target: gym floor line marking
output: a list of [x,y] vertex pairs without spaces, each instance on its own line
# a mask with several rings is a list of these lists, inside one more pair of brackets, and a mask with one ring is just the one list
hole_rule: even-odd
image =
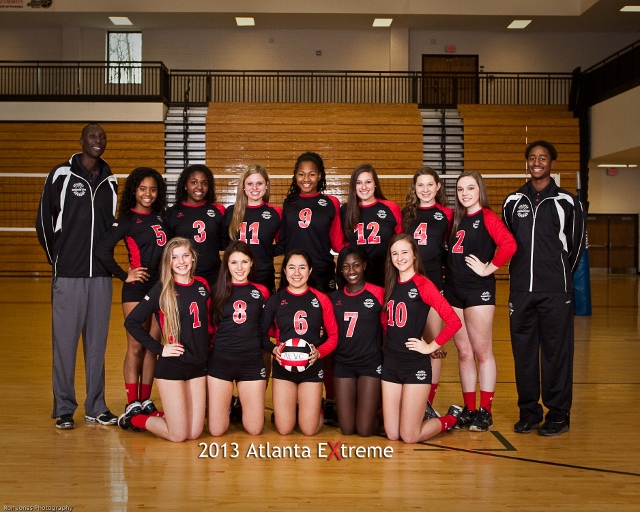
[[[490,452],[487,450],[478,450],[435,445],[423,441],[424,445],[435,447],[440,451],[444,450],[461,452],[474,454],[497,458],[507,459],[517,461],[574,469],[596,472],[637,477],[640,477],[640,473],[631,472],[599,468],[547,461],[526,458],[524,457],[517,457]],[[435,451],[431,449],[414,449],[414,451]]]
[[[479,448],[472,450],[475,451],[491,452],[502,451],[516,451],[518,450],[497,431],[489,431],[503,446],[503,448]],[[437,448],[421,449],[414,449],[414,451],[443,451],[449,449],[446,447],[442,447],[438,445],[434,445],[427,443],[420,443],[425,445],[434,446],[438,446]]]

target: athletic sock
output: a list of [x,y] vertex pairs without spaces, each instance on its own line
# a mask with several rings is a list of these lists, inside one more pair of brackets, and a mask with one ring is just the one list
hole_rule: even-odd
[[455,424],[457,420],[453,415],[447,414],[447,415],[437,418],[440,422],[441,424],[441,428],[440,432],[443,432],[447,430],[452,428]]
[[146,426],[147,420],[152,416],[141,414],[134,416],[131,419],[131,423],[134,427],[144,429],[146,430]]
[[140,387],[140,392],[139,396],[141,402],[146,400],[150,398],[152,389],[152,384],[142,384],[141,382]]
[[489,412],[491,412],[491,407],[493,399],[495,392],[481,391],[480,392],[480,406]]
[[432,383],[430,393],[428,398],[428,402],[432,405],[435,397],[436,392],[438,388],[439,383]]
[[139,401],[138,390],[138,383],[135,383],[131,384],[125,383],[125,387],[126,391],[128,404],[130,404],[135,401]]
[[463,397],[464,405],[471,411],[475,411],[476,409],[476,391],[471,391],[473,392],[463,392]]

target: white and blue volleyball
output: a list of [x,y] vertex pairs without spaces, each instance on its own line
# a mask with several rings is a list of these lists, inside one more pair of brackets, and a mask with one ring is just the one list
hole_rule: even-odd
[[281,359],[280,363],[283,368],[291,372],[302,372],[308,368],[310,361],[311,347],[306,340],[299,338],[293,338],[284,342],[281,352]]

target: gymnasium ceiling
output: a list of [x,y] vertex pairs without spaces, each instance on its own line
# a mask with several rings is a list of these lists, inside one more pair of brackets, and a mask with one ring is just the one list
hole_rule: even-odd
[[[6,8],[8,4],[22,0],[0,0],[0,28],[77,27],[112,30],[117,28],[109,21],[108,16],[128,16],[134,24],[126,30],[165,29],[198,29],[271,30],[312,29],[389,30],[370,27],[375,17],[393,18],[392,29],[455,31],[505,31],[508,24],[515,19],[531,19],[532,23],[523,31],[528,32],[640,32],[640,13],[621,13],[620,8],[626,5],[640,5],[640,0],[152,0],[103,0],[96,2],[81,0],[52,0],[50,8]],[[254,28],[237,28],[234,16],[253,16],[257,24]]]

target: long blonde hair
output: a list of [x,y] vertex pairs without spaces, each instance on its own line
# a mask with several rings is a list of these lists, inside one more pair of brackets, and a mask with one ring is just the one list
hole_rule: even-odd
[[269,188],[269,176],[266,170],[261,165],[253,164],[247,167],[239,179],[238,184],[236,199],[234,207],[232,219],[229,228],[229,236],[232,241],[236,241],[238,230],[243,220],[247,205],[247,196],[244,189],[246,179],[253,174],[259,174],[265,179],[267,187],[263,200],[264,203],[268,203],[270,195]]
[[173,250],[180,247],[187,247],[192,257],[192,266],[188,277],[192,279],[195,271],[197,260],[197,256],[188,239],[181,237],[174,237],[166,245],[163,253],[160,265],[160,281],[163,285],[159,299],[159,305],[164,317],[164,321],[162,327],[162,343],[172,342],[179,342],[180,338],[180,318],[175,288],[173,272],[171,267]]

